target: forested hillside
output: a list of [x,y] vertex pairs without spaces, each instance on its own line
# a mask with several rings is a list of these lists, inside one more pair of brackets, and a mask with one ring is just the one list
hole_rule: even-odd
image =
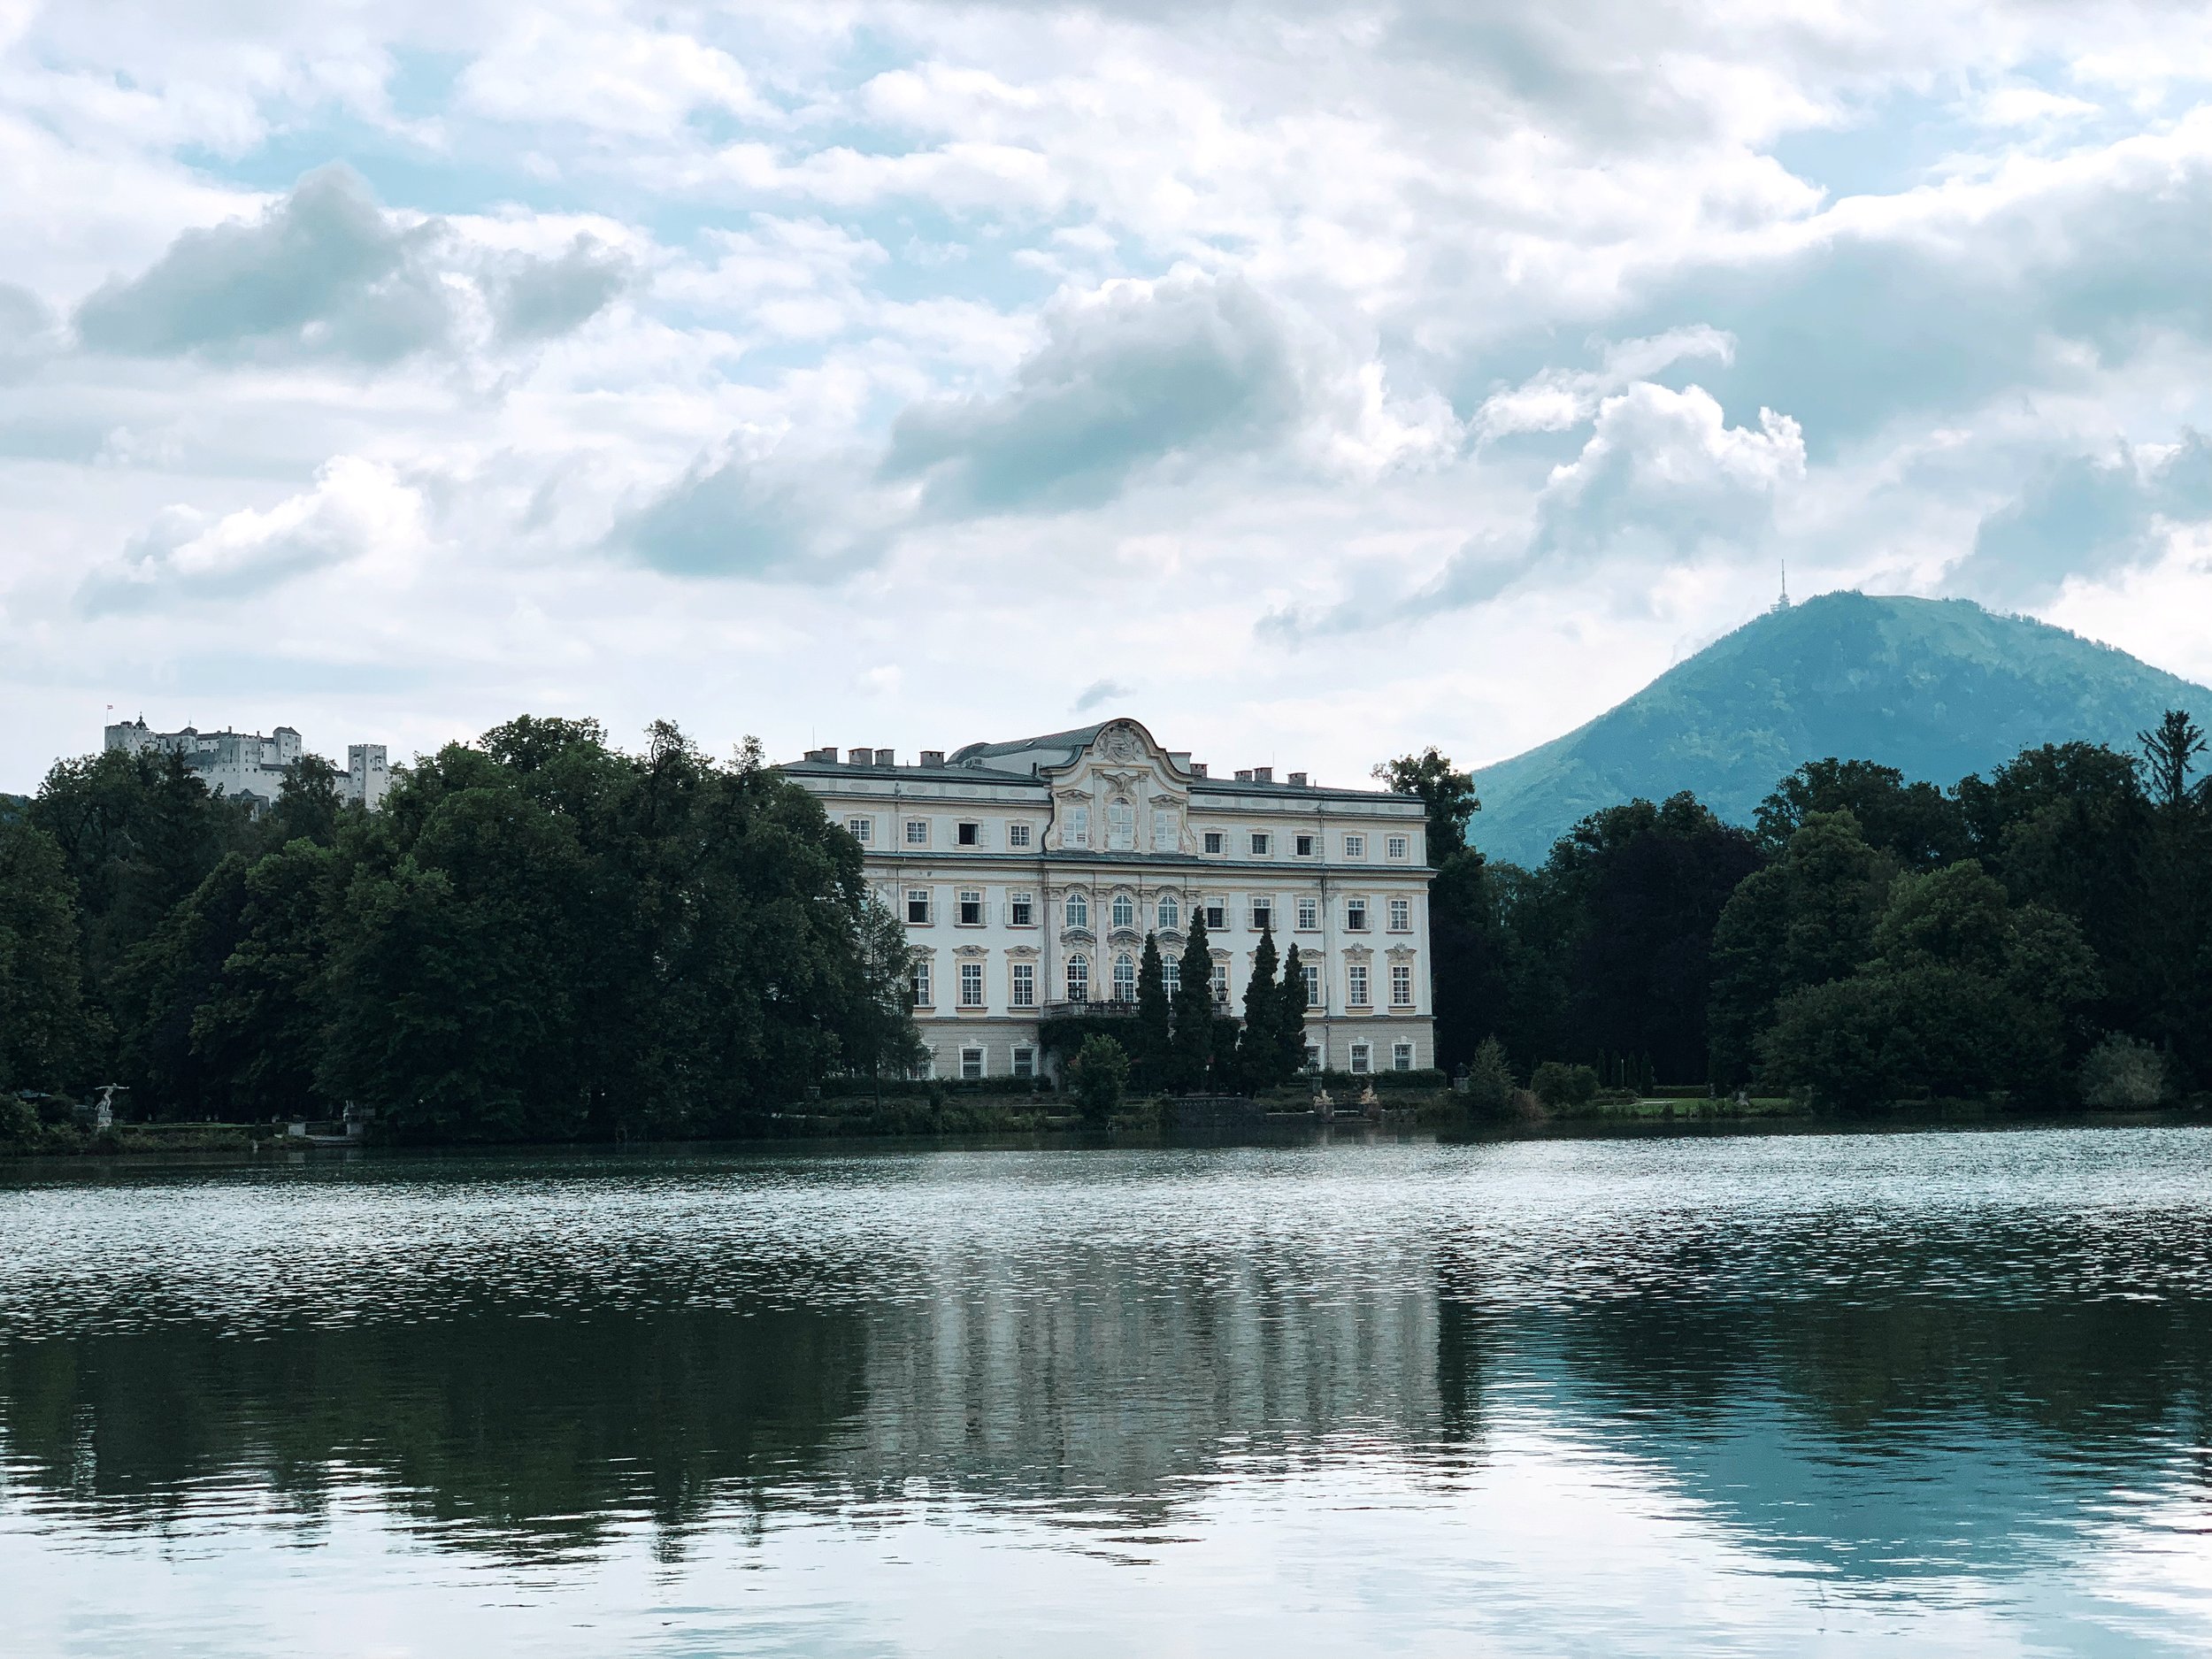
[[2028,618],[1995,615],[1969,602],[1832,593],[1760,618],[1671,669],[1640,693],[1565,736],[1475,773],[1483,809],[1471,832],[1490,857],[1528,865],[1541,862],[1554,841],[1587,814],[1640,796],[1655,801],[1687,789],[1725,821],[1745,826],[1777,779],[1806,762],[1836,756],[1893,766],[1908,780],[1947,784],[1970,772],[1985,771],[2038,744],[2080,741],[2126,749],[2170,707],[2212,720],[2212,692],[2119,652]]

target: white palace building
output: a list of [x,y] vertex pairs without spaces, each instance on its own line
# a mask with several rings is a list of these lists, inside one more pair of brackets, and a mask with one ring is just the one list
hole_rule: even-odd
[[1319,787],[1297,772],[1279,781],[1263,767],[1217,780],[1186,752],[1164,749],[1137,721],[1117,719],[1075,731],[943,752],[922,750],[918,764],[898,764],[891,749],[813,750],[782,771],[821,798],[828,813],[861,843],[873,887],[906,922],[917,1014],[937,1075],[959,1078],[1039,1074],[1041,1018],[1133,1000],[1145,933],[1154,932],[1172,977],[1190,916],[1202,913],[1211,947],[1217,1005],[1237,1012],[1263,926],[1271,928],[1281,956],[1295,942],[1307,980],[1309,1060],[1352,1072],[1425,1068],[1434,1064],[1423,803],[1415,795]]

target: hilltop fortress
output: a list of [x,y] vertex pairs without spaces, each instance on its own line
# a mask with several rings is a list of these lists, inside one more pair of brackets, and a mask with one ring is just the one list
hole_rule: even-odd
[[[274,803],[287,772],[305,754],[300,733],[288,726],[279,726],[269,735],[224,731],[203,733],[189,726],[175,733],[157,733],[141,718],[104,727],[105,749],[174,754],[212,790],[234,798],[247,798],[264,807]],[[373,810],[380,804],[390,785],[386,746],[379,744],[349,744],[347,767],[337,775],[336,788],[341,799]]]

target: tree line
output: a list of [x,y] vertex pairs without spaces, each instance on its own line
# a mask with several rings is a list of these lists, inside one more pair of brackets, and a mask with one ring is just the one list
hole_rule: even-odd
[[2143,1104],[2212,1087],[2212,787],[2197,773],[2206,739],[2187,714],[2172,711],[2129,754],[2085,741],[2043,745],[1945,789],[1863,759],[1809,762],[1781,780],[1747,826],[1729,826],[1689,794],[1609,807],[1578,822],[1535,870],[1487,860],[1468,839],[1479,806],[1471,779],[1433,749],[1385,763],[1377,775],[1425,801],[1433,877],[1430,911],[1440,1063],[1454,1070],[1503,1056],[1525,1080],[1548,1062],[1587,1066],[1608,1086],[1709,1083],[1719,1091],[1797,1092],[1846,1111],[1919,1097],[2000,1097],[2024,1104]]
[[869,894],[858,847],[749,745],[725,765],[703,756],[673,726],[655,725],[645,753],[621,752],[593,722],[523,718],[403,769],[378,812],[342,805],[327,763],[303,759],[265,812],[211,792],[173,756],[111,751],[58,764],[31,801],[0,815],[0,1091],[61,1090],[111,1080],[128,1086],[132,1116],[257,1120],[364,1110],[403,1139],[515,1139],[714,1133],[797,1097],[832,1071],[907,1070],[919,1053],[906,1001],[904,931]]
[[[795,1100],[831,1074],[902,1074],[921,1055],[907,1005],[903,929],[868,893],[857,845],[751,748],[718,764],[664,724],[639,755],[616,749],[595,722],[523,718],[403,769],[380,812],[342,806],[328,764],[303,759],[265,812],[211,793],[175,757],[115,751],[59,763],[28,803],[0,802],[0,1094],[126,1084],[133,1116],[255,1120],[365,1110],[402,1137],[493,1140],[716,1133]],[[1376,769],[1427,806],[1438,1063],[1572,1096],[1592,1082],[1800,1092],[1841,1110],[1925,1095],[2128,1105],[2212,1087],[2212,790],[2198,773],[2204,735],[2177,711],[2127,754],[2089,743],[2045,745],[1944,789],[1862,759],[1813,761],[1782,779],[1747,827],[1727,825],[1690,795],[1617,804],[1585,818],[1532,870],[1486,859],[1468,835],[1479,808],[1471,779],[1432,749]],[[1288,1082],[1303,1069],[1305,992],[1299,952],[1262,939],[1238,1018],[1215,1001],[1210,939],[1194,916],[1172,988],[1156,939],[1147,939],[1133,1011],[1048,1023],[1043,1037],[1085,1100],[1143,1092],[1252,1092]]]

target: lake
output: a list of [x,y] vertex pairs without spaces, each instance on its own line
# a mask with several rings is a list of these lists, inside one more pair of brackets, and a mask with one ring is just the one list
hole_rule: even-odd
[[2173,1654],[2212,1651],[2211,1133],[2169,1127],[1535,1140],[1465,1144],[1349,1137],[1257,1147],[739,1150],[557,1156],[282,1155],[250,1166],[0,1165],[0,1652],[32,1655],[1199,1655]]

